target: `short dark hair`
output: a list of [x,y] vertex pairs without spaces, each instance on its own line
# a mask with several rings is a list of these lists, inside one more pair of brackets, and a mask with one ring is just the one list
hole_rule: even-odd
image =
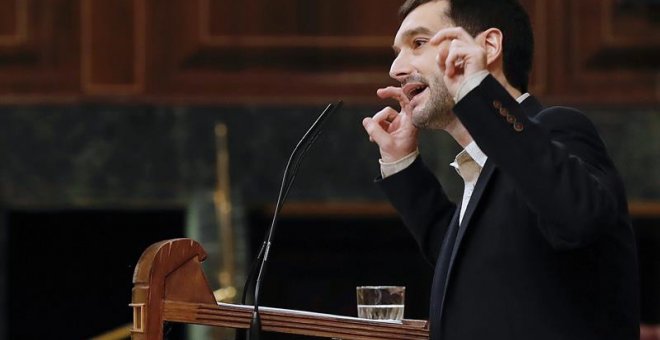
[[[524,93],[528,91],[529,76],[532,66],[534,43],[532,28],[527,13],[517,0],[446,0],[449,4],[449,12],[445,14],[454,21],[454,25],[462,27],[473,36],[490,28],[498,28],[504,36],[503,47],[503,60],[504,74],[511,85]],[[402,20],[416,8],[426,3],[441,0],[408,0],[400,7],[399,14]]]

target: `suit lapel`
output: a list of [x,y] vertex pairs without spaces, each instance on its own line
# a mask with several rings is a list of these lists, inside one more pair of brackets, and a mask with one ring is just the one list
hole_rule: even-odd
[[[457,211],[450,225],[450,228],[457,228],[456,235],[449,259],[448,266],[442,287],[442,296],[438,320],[442,319],[442,316],[446,300],[446,295],[453,266],[460,244],[469,224],[469,222],[480,199],[496,167],[491,162],[487,161],[481,173],[477,182],[473,193],[470,199],[463,218],[462,222],[459,227],[458,214],[459,216],[460,206],[457,207]],[[437,325],[439,331],[439,325]],[[439,321],[435,323],[440,323]]]
[[[436,322],[437,324],[441,320],[444,309],[448,284],[451,276],[454,263],[464,236],[469,226],[474,213],[489,182],[496,168],[492,161],[487,160],[476,184],[472,195],[469,201],[462,221],[458,229],[449,261],[444,283],[443,288],[440,310],[440,316]],[[530,117],[541,111],[543,107],[535,97],[530,96],[521,103],[523,109]],[[452,224],[458,224],[457,213],[452,221]],[[457,211],[461,210],[459,205]],[[440,334],[438,331],[434,334]]]
[[[466,208],[458,233],[450,261],[448,276],[449,277],[458,249],[465,233],[470,224],[470,221],[485,189],[495,169],[494,164],[489,160],[487,160],[476,184],[475,188]],[[534,115],[541,111],[543,107],[535,97],[530,96],[521,103],[521,106],[528,116]]]
[[461,207],[462,206],[458,205],[446,233],[436,265],[433,281],[433,288],[431,292],[430,316],[431,324],[431,334],[441,334],[441,317],[444,306],[444,301],[446,290],[446,285],[448,282],[448,276],[450,261],[458,232],[459,226],[459,218]]
[[495,169],[495,167],[492,162],[488,161],[487,160],[476,184],[465,211],[462,221],[461,221],[450,261],[449,274],[451,274],[451,270],[457,253],[465,233],[469,226],[472,217],[486,187]]

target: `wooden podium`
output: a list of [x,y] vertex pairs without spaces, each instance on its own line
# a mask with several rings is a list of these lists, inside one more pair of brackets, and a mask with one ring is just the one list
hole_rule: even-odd
[[[215,299],[201,266],[207,255],[199,243],[190,239],[174,239],[155,243],[145,250],[139,260],[134,273],[132,294],[133,324],[131,331],[132,339],[163,339],[163,322],[167,321],[223,327],[248,329],[254,307],[247,305],[239,305],[218,303]],[[428,339],[428,331],[427,322],[422,320],[404,320],[400,322],[381,321],[334,315],[264,307],[259,307],[264,331],[344,339],[377,339],[424,340]]]

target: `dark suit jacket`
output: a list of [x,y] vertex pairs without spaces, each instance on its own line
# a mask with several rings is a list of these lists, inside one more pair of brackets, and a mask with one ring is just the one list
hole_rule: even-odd
[[629,219],[623,185],[592,123],[581,112],[565,107],[544,108],[532,97],[518,104],[493,77],[489,76],[455,106],[454,111],[488,158],[479,178],[460,227],[457,218],[459,207],[450,201],[435,177],[419,157],[409,168],[379,182],[417,241],[424,254],[436,266],[430,305],[431,340],[469,340],[478,339],[501,340],[591,340],[626,340],[639,338],[638,275],[635,242]]

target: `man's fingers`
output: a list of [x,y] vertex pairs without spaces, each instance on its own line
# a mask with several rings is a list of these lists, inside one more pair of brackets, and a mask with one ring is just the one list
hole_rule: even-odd
[[390,122],[395,119],[398,115],[399,114],[397,111],[390,107],[386,107],[377,113],[371,118],[379,123],[380,123],[384,121]]
[[452,27],[444,29],[439,31],[433,36],[429,42],[432,45],[440,45],[443,41],[456,39],[465,42],[470,42],[473,40],[472,36],[468,33],[461,27]]
[[391,141],[392,137],[388,131],[391,121],[395,120],[400,113],[390,107],[386,107],[371,117],[364,118],[362,122],[365,129],[370,137],[370,141],[375,142],[380,146],[385,145]]
[[390,87],[378,89],[376,94],[382,99],[386,99],[391,98],[397,100],[402,109],[409,103],[408,99],[405,95],[400,87],[388,86]]
[[397,99],[401,96],[403,95],[402,89],[400,87],[388,86],[389,87],[377,89],[377,93],[378,97],[382,99],[392,98]]
[[383,128],[377,121],[370,117],[366,117],[362,122],[365,129],[369,136],[370,141],[377,143],[379,146],[388,142],[392,138]]
[[[456,72],[464,67],[465,62],[466,52],[459,47],[456,47],[451,49],[447,56],[444,63],[445,73],[448,77],[453,77]],[[460,44],[454,44],[458,46]]]

